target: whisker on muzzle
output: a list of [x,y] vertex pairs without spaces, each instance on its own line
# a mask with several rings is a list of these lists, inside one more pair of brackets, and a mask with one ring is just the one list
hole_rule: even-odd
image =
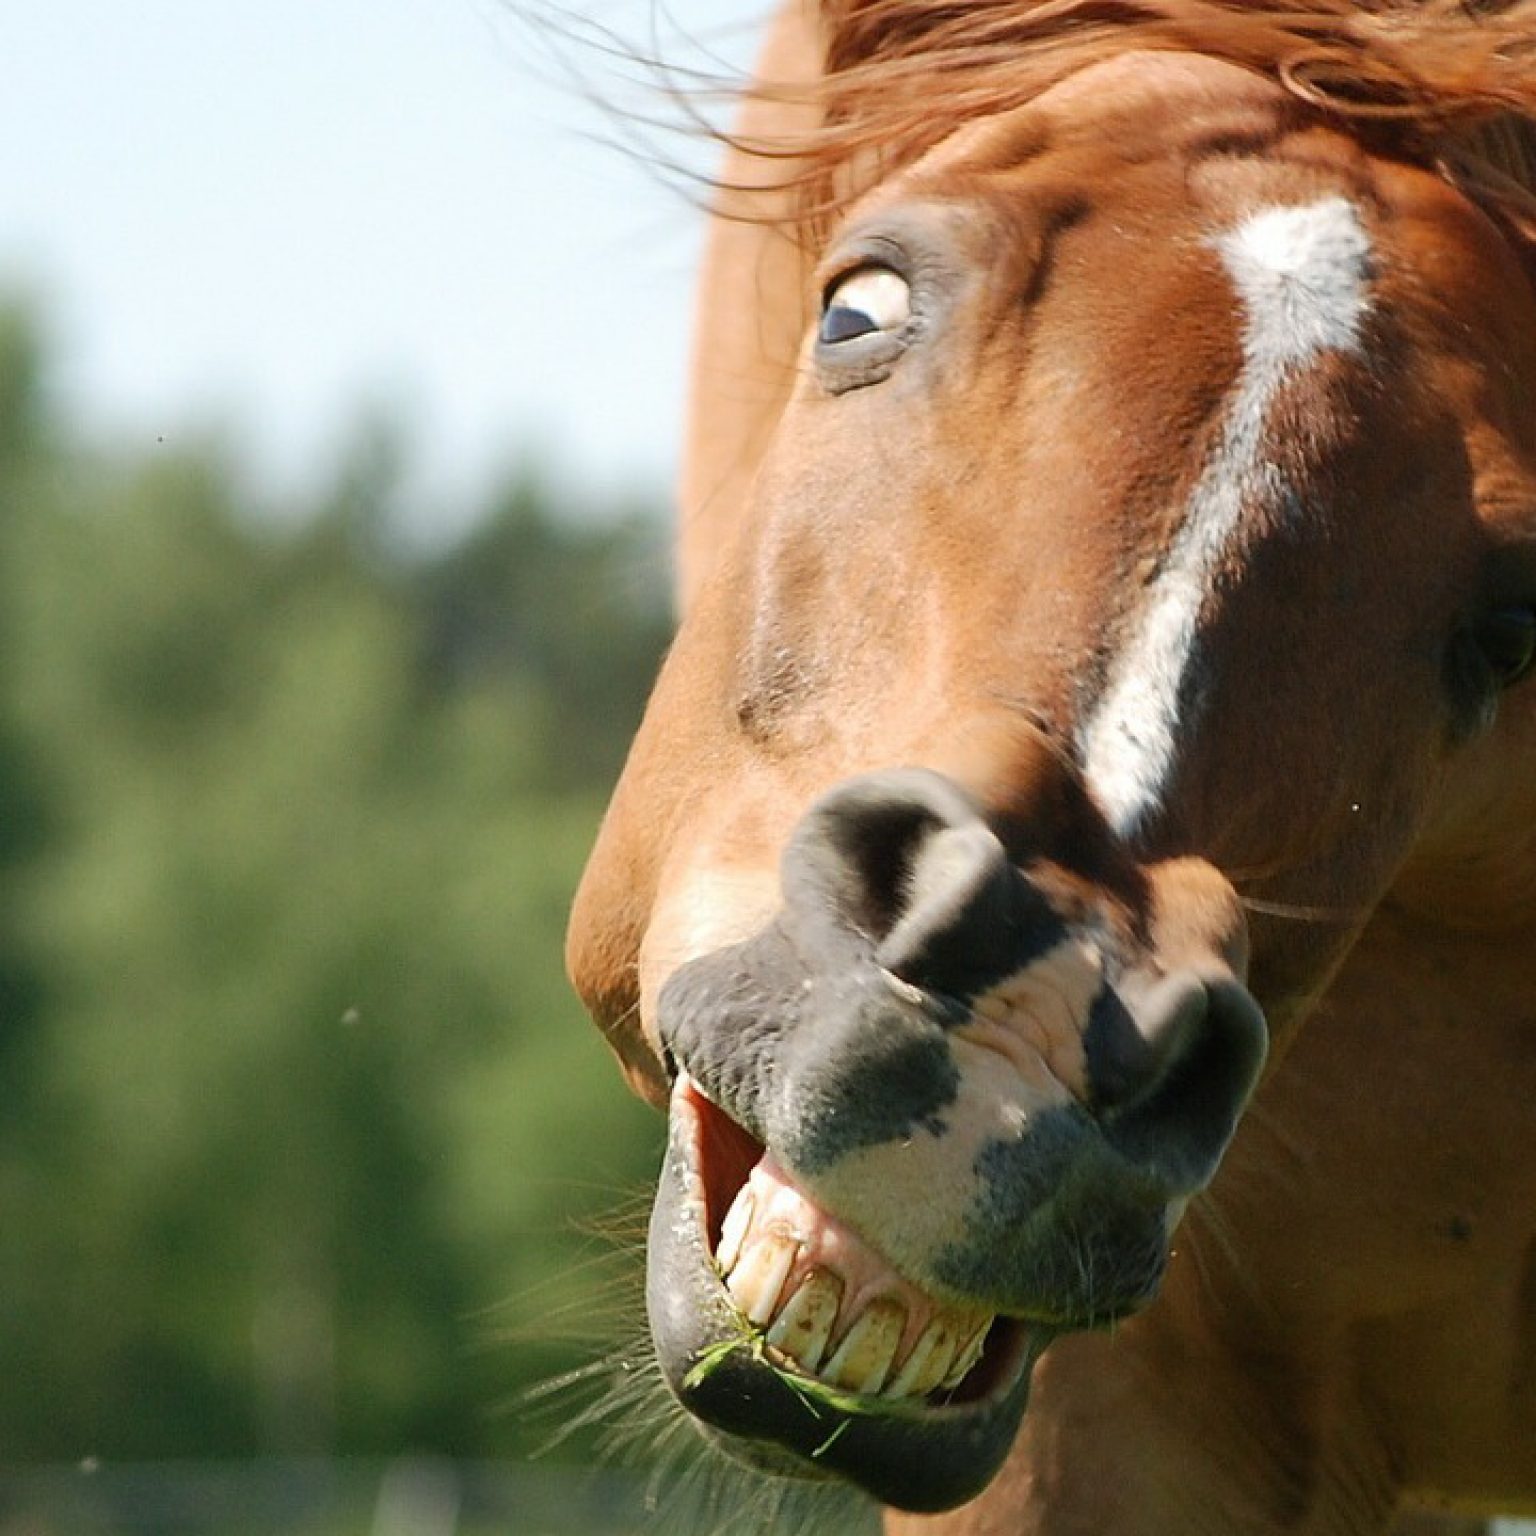
[[597,1468],[615,1468],[631,1476],[642,1521],[634,1530],[661,1536],[875,1536],[879,1522],[873,1504],[844,1485],[790,1480],[755,1471],[715,1447],[675,1399],[657,1362],[644,1320],[645,1233],[649,1196],[640,1194],[581,1224],[595,1250],[510,1302],[508,1309],[534,1317],[498,1331],[497,1342],[575,1346],[587,1357],[525,1389],[511,1401],[510,1410],[534,1436],[536,1457],[579,1452]]

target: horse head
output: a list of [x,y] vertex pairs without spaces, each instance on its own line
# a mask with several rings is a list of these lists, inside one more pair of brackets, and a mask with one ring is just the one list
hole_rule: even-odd
[[[806,260],[810,323],[742,492],[697,514],[683,618],[579,894],[569,948],[572,977],[641,1091],[670,1112],[669,1145],[651,1230],[648,1308],[672,1389],[721,1442],[765,1466],[834,1472],[907,1509],[947,1508],[982,1488],[1014,1440],[1038,1355],[1063,1333],[1114,1324],[1154,1298],[1184,1209],[1212,1181],[1267,1059],[1278,1059],[1375,912],[1388,900],[1472,922],[1531,897],[1532,850],[1507,830],[1536,820],[1536,707],[1516,686],[1536,648],[1536,303],[1519,225],[1398,136],[1359,129],[1240,62],[1160,47],[1073,68],[1028,99],[958,125],[844,205]],[[709,309],[751,293],[740,283],[706,291],[699,348],[751,318]]]

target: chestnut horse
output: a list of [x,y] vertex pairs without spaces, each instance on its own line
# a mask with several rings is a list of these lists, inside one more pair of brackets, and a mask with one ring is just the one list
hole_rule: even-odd
[[847,1479],[889,1506],[893,1533],[1325,1533],[1473,1529],[1486,1513],[1536,1511],[1536,682],[1536,200],[1536,4],[1390,0],[789,0],[732,138],[700,301],[693,418],[680,530],[681,624],[576,901],[570,973],[638,1090],[671,1116],[647,1262],[650,1326],[666,1379],[711,1439],[764,1468]]

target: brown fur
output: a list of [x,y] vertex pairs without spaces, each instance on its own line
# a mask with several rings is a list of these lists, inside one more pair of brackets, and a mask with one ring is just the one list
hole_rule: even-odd
[[[1407,587],[1427,579],[1436,508],[1431,486],[1420,503],[1390,475],[1428,440],[1474,455],[1487,502],[1528,514],[1536,485],[1536,326],[1529,285],[1531,118],[1536,115],[1536,4],[1217,4],[1198,1],[830,0],[820,14],[793,2],[779,16],[733,143],[705,268],[680,540],[683,630],[595,853],[572,928],[571,969],[641,1092],[660,1100],[663,1082],[648,1029],[657,981],[698,942],[750,932],[775,903],[775,854],[811,795],[877,763],[914,761],[995,783],[1018,757],[1007,709],[1000,720],[903,679],[921,677],[920,640],[874,608],[817,607],[805,593],[849,579],[861,544],[829,554],[815,504],[801,505],[775,564],[764,555],[780,461],[770,446],[796,396],[799,339],[817,287],[818,242],[834,212],[965,122],[998,116],[996,196],[1008,197],[1007,114],[1088,65],[1127,50],[1198,50],[1258,77],[1230,113],[1322,179],[1345,175],[1416,223],[1420,241],[1393,280],[1445,296],[1415,343],[1440,362],[1405,385],[1386,443],[1363,444],[1347,467],[1366,500],[1401,500],[1406,520],[1394,548],[1340,544],[1341,569],[1390,557]],[[1536,1511],[1536,775],[1536,683],[1507,699],[1497,729],[1446,759],[1429,749],[1412,775],[1415,809],[1378,808],[1381,870],[1364,874],[1342,857],[1352,812],[1338,766],[1284,736],[1259,678],[1229,750],[1287,764],[1283,793],[1262,774],[1249,804],[1190,804],[1194,836],[1249,897],[1262,985],[1283,1047],[1212,1190],[1192,1208],[1159,1302],[1114,1334],[1069,1337],[1047,1352],[1014,1458],[977,1503],[938,1520],[892,1517],[892,1536],[1139,1536],[1143,1533],[1346,1533],[1474,1530],[1480,1513]],[[1104,615],[1041,606],[1051,591],[1089,591],[1107,551],[1049,539],[1028,508],[1007,507],[1045,569],[1029,592],[999,586],[966,532],[930,519],[909,546],[883,549],[894,508],[944,503],[946,464],[987,464],[1000,485],[1050,485],[1065,504],[1086,479],[1072,409],[1041,392],[1042,430],[1023,445],[998,437],[1013,401],[997,375],[979,370],[965,409],[950,418],[930,480],[890,478],[885,500],[839,507],[878,560],[866,591],[908,583],[961,654],[983,654],[1009,603],[1043,615],[1045,642],[1000,659],[1031,708],[1067,707],[1060,665],[1087,648]],[[1116,421],[1117,442],[1156,445],[1176,404],[1153,337],[1125,338],[1116,400],[1086,400],[1077,416]],[[1377,677],[1358,678],[1359,715],[1333,723],[1343,747],[1368,746],[1393,723]],[[1348,627],[1311,649],[1319,674],[1350,675]],[[790,457],[830,460],[837,446],[802,412]],[[743,663],[787,654],[841,659],[844,675]],[[1216,360],[1232,341],[1215,327],[1184,341]],[[702,870],[716,899],[701,920],[689,884]],[[1285,634],[1286,611],[1275,607],[1257,634]],[[1117,323],[1112,307],[1086,318],[1085,333]],[[1178,499],[1178,486],[1149,487],[1148,506]],[[937,595],[909,573],[945,572]]]

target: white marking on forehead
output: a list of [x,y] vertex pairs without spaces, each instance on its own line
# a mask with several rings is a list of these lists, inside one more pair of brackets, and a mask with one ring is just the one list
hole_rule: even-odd
[[1129,837],[1159,806],[1175,761],[1177,732],[1196,672],[1198,624],[1224,553],[1232,543],[1245,509],[1258,502],[1274,506],[1285,492],[1278,468],[1265,451],[1265,425],[1272,399],[1281,386],[1326,351],[1358,351],[1361,321],[1368,308],[1369,241],[1353,204],[1338,195],[1308,205],[1266,208],[1214,241],[1244,307],[1243,365],[1218,442],[1191,496],[1184,518],[1153,581],[1132,638],[1111,666],[1107,685],[1079,737],[1088,784],[1119,834]]

